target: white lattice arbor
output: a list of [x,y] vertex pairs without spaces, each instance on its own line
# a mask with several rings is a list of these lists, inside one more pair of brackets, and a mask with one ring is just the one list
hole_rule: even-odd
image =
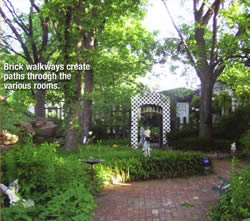
[[166,97],[162,94],[154,92],[150,93],[146,93],[143,95],[138,95],[132,98],[131,103],[131,145],[134,149],[138,148],[138,123],[139,113],[138,109],[144,105],[156,105],[161,107],[162,109],[162,119],[163,139],[162,141],[164,145],[165,143],[166,145],[167,141],[166,133],[170,131],[170,101],[169,97]]

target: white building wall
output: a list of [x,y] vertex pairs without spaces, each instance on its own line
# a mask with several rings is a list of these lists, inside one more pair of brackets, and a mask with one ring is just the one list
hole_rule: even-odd
[[186,119],[186,123],[189,123],[189,103],[187,102],[177,102],[177,117],[181,118],[180,119],[180,124],[183,124],[184,122],[184,116]]

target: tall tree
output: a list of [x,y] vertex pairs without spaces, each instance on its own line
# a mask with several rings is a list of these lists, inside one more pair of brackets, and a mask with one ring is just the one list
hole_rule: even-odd
[[[3,0],[4,7],[1,7],[0,10],[1,15],[4,21],[10,29],[13,35],[7,34],[2,35],[1,47],[5,48],[9,53],[15,54],[21,57],[26,60],[30,64],[37,64],[39,63],[46,64],[48,61],[52,51],[53,51],[51,46],[49,46],[49,17],[43,17],[40,12],[40,8],[35,2],[35,0],[30,0],[30,11],[28,15],[18,14],[17,11],[13,5],[10,0]],[[35,108],[35,113],[41,117],[45,117],[45,104],[46,90],[40,89],[32,92],[35,96],[36,103]],[[17,42],[19,43],[22,50],[21,52],[13,46]],[[44,5],[48,4],[48,0],[44,0]]]
[[[177,26],[168,8],[166,1],[162,0],[165,7],[179,36],[179,40],[175,39],[168,39],[168,46],[169,50],[174,45],[174,54],[181,52],[185,55],[183,62],[191,64],[194,68],[201,82],[201,92],[200,115],[200,136],[212,137],[212,108],[211,104],[212,92],[215,81],[225,69],[227,60],[234,59],[238,52],[245,54],[244,50],[242,50],[241,45],[244,45],[246,39],[240,36],[246,35],[247,25],[236,26],[235,28],[229,31],[229,29],[225,28],[225,24],[220,16],[220,12],[223,6],[224,1],[220,0],[206,1],[193,0],[193,15],[194,21],[193,25],[184,25],[180,28]],[[249,16],[249,15],[245,13],[243,17],[245,22]],[[228,7],[233,7],[234,3]]]
[[[92,116],[92,105],[94,86],[94,79],[100,78],[101,74],[104,78],[106,74],[114,72],[108,62],[114,62],[110,59],[105,61],[105,63],[100,70],[101,53],[106,54],[109,50],[114,51],[119,54],[122,50],[134,51],[144,51],[140,48],[133,50],[129,48],[131,44],[128,40],[125,45],[121,43],[122,39],[112,34],[111,23],[116,24],[124,25],[124,18],[128,23],[143,17],[143,11],[140,6],[145,3],[142,1],[135,1],[131,0],[125,2],[120,0],[102,1],[101,0],[80,2],[73,0],[69,1],[61,0],[59,1],[50,1],[47,9],[44,13],[48,13],[54,24],[58,39],[61,39],[61,48],[62,54],[61,58],[63,63],[86,63],[90,64],[91,68],[83,72],[71,71],[72,75],[75,80],[65,86],[65,103],[68,109],[67,114],[68,121],[67,125],[65,150],[72,150],[77,149],[75,141],[77,141],[77,132],[79,131],[80,117],[79,111],[83,108],[82,119],[83,117],[83,136],[87,137],[91,124]],[[116,64],[122,66],[128,54],[124,54],[123,60]],[[83,97],[81,93],[82,79],[84,83],[83,87],[84,92]],[[111,46],[107,46],[108,40]],[[125,27],[121,30],[125,32]],[[136,37],[139,42],[139,36]],[[137,65],[132,63],[129,65]]]

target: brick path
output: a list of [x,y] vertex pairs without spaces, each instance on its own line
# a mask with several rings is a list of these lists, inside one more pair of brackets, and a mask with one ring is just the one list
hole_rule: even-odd
[[207,220],[206,215],[210,206],[216,203],[219,198],[219,193],[212,190],[212,186],[221,184],[222,180],[218,179],[218,176],[222,176],[229,180],[231,172],[231,160],[213,160],[214,170],[214,174],[207,176],[196,176],[188,178],[179,178],[133,182],[125,184],[115,185],[111,185],[104,190],[104,195],[96,199],[98,207],[95,211],[94,221],[189,221],[198,220],[202,221]]

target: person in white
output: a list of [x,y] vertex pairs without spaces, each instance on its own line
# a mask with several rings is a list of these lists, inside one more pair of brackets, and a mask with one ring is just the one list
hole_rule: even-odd
[[149,127],[146,131],[143,126],[142,126],[140,130],[140,134],[141,138],[140,139],[140,143],[142,146],[142,148],[144,155],[149,157],[151,156],[150,151],[150,136],[151,130],[150,132]]

